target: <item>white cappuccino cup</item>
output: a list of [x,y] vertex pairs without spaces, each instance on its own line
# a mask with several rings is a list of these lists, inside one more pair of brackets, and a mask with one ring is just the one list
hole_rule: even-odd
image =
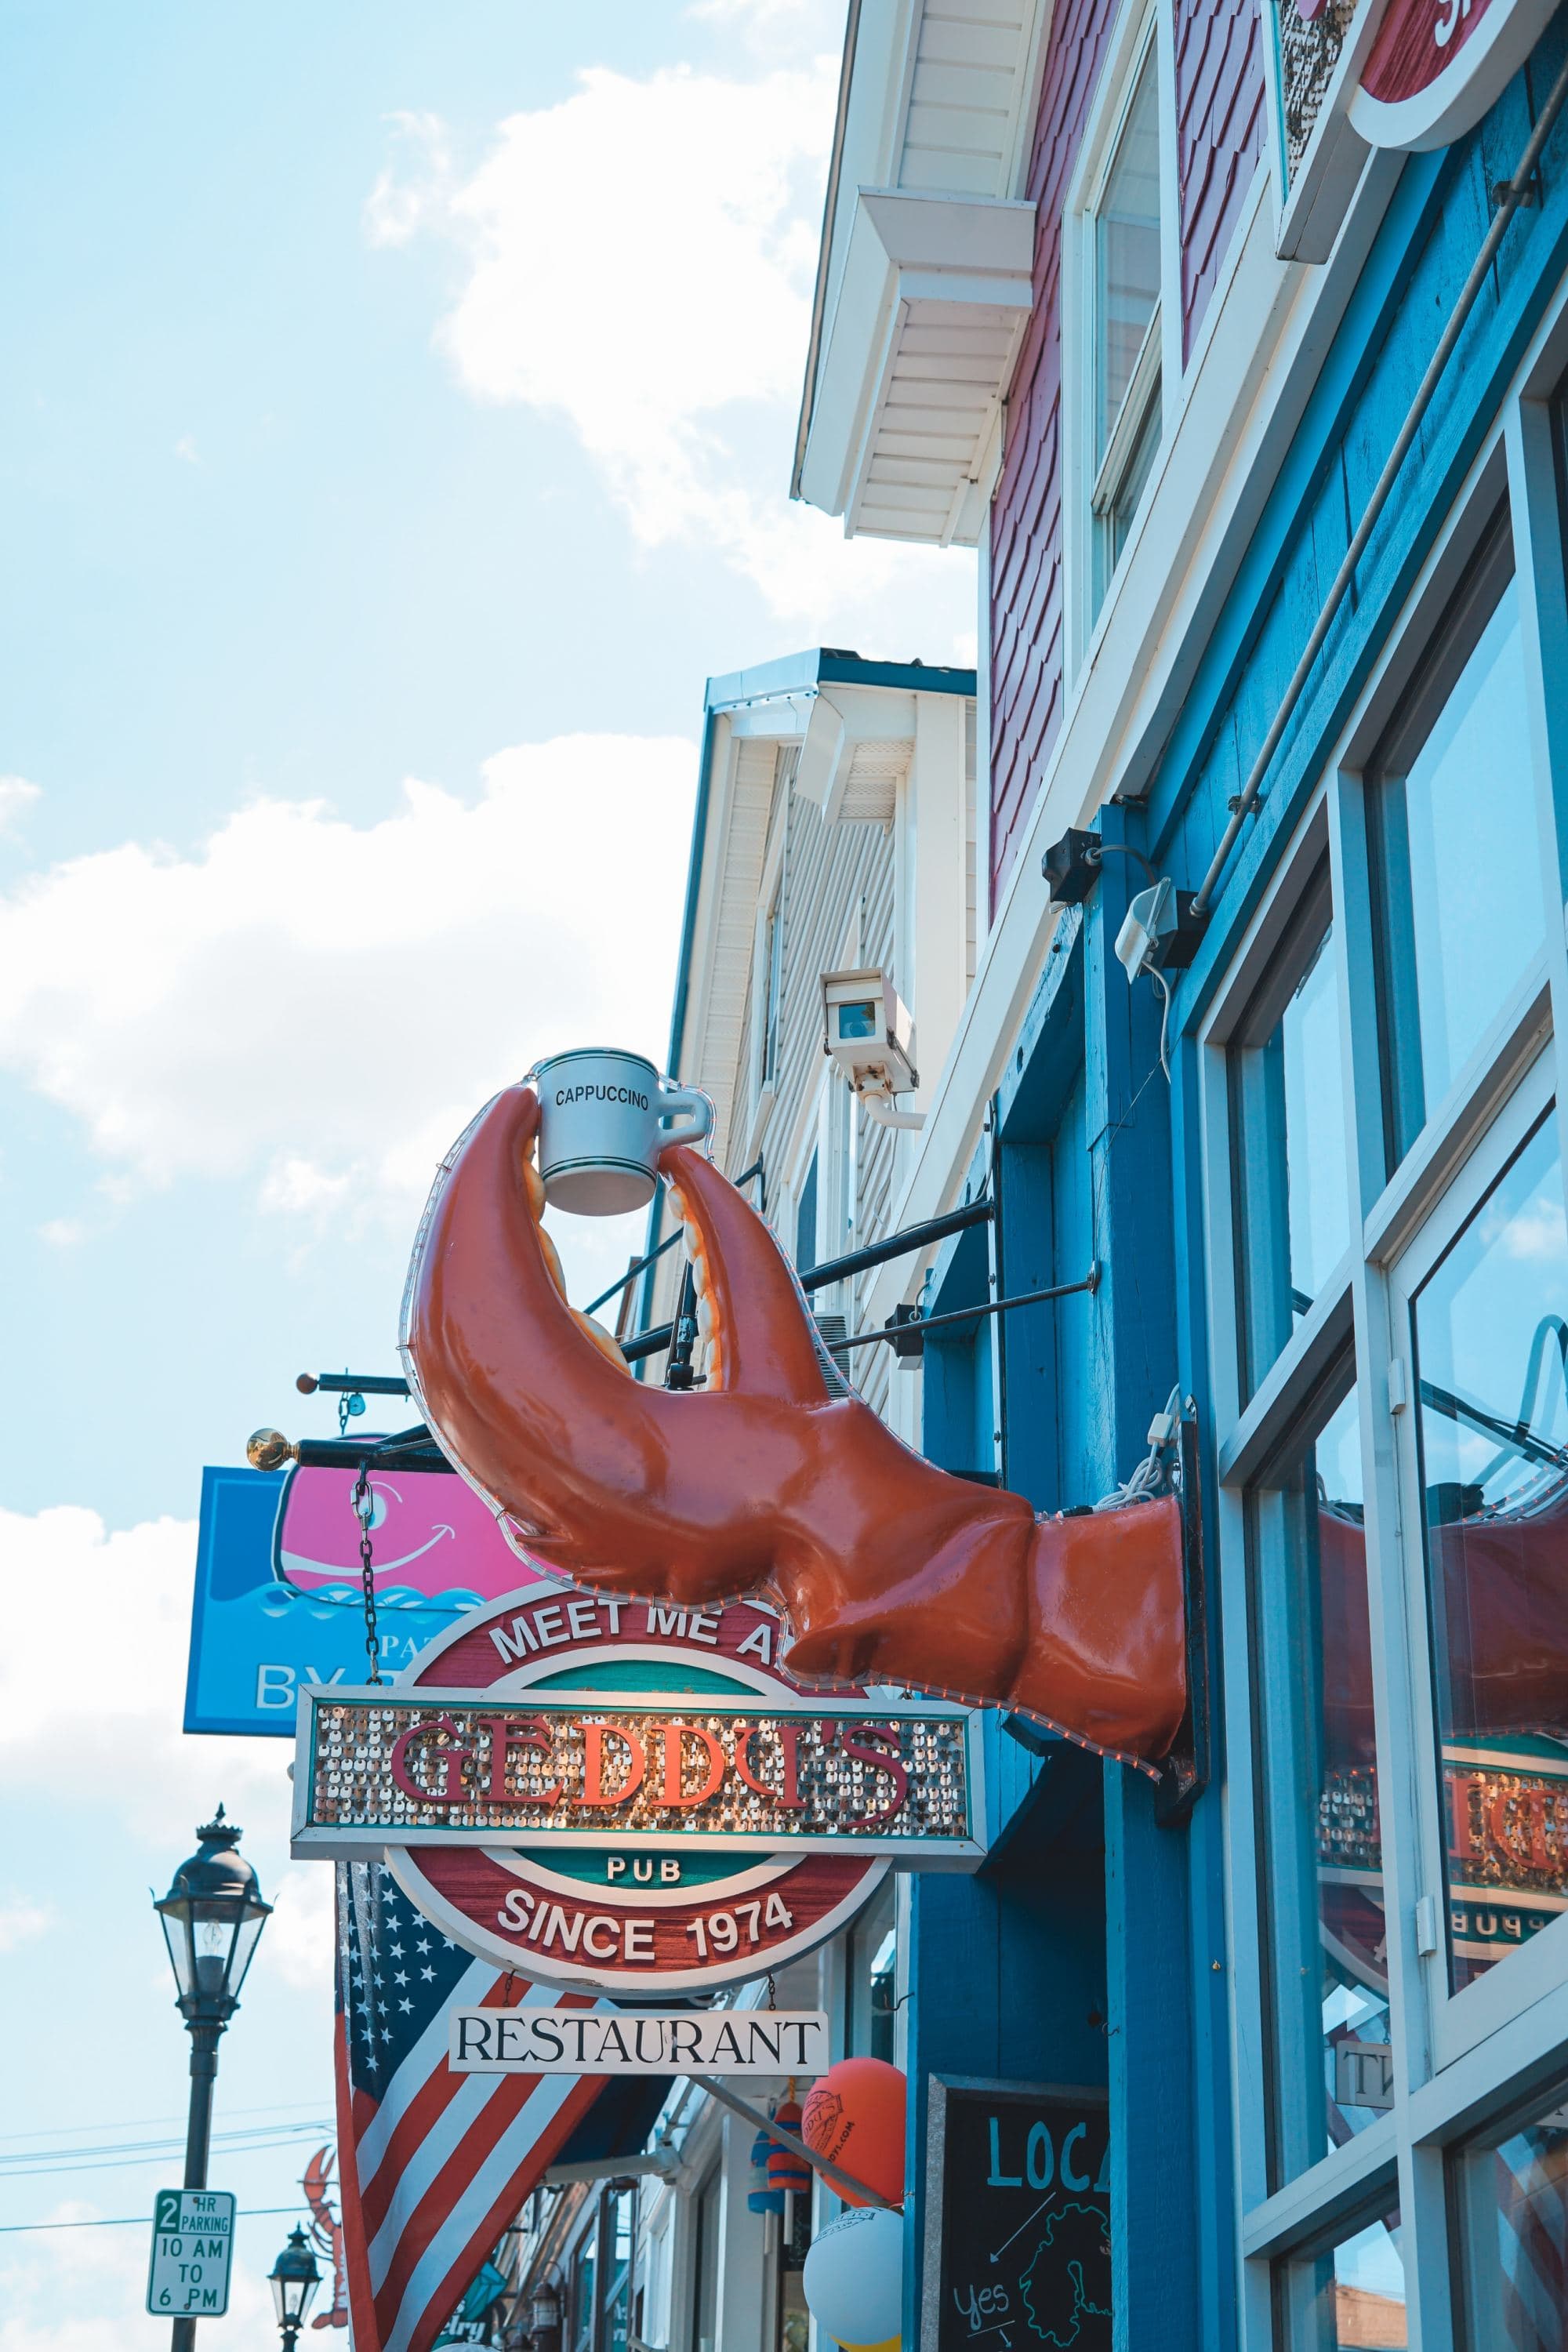
[[638,1055],[615,1050],[583,1049],[556,1055],[539,1066],[531,1076],[542,1106],[538,1146],[539,1169],[549,1204],[573,1213],[601,1216],[623,1213],[645,1206],[657,1190],[658,1157],[671,1143],[699,1141],[711,1130],[713,1103],[701,1090],[681,1087],[662,1077],[653,1064]]

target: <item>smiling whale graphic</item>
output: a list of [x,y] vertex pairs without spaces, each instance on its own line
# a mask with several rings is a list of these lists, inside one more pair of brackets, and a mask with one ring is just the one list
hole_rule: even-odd
[[[378,1600],[393,1606],[400,1600],[440,1602],[450,1609],[496,1598],[548,1573],[507,1542],[490,1511],[461,1477],[438,1473],[401,1471],[371,1474],[373,1570]],[[360,1523],[353,1508],[355,1472],[296,1466],[285,1481],[275,1528],[273,1568],[279,1581],[304,1593],[342,1592],[357,1600],[361,1591]]]

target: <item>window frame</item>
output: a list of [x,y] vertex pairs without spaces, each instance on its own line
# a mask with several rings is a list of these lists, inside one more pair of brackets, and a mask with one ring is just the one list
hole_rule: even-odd
[[[1405,1386],[1412,1387],[1415,1363],[1413,1314],[1417,1295],[1552,1104],[1557,1074],[1550,1036],[1523,1067],[1509,1056],[1514,1082],[1457,1177],[1442,1192],[1415,1236],[1388,1271],[1391,1350],[1411,1369]],[[1407,1589],[1416,1806],[1423,1868],[1422,1897],[1435,1903],[1439,1924],[1448,1901],[1438,1763],[1439,1748],[1433,1623],[1425,1558],[1419,1414],[1415,1395],[1392,1419],[1405,1524],[1410,1529]],[[1452,2063],[1558,1982],[1568,1981],[1568,1914],[1458,1993],[1448,1988],[1448,1937],[1440,1926],[1436,1949],[1417,1957],[1431,2024],[1435,2070]]]
[[[1549,698],[1544,679],[1568,676],[1568,289],[1557,294],[1479,446],[1442,525],[1358,690],[1315,790],[1231,940],[1229,961],[1195,1024],[1196,1118],[1205,1245],[1205,1320],[1215,1433],[1215,1576],[1226,1726],[1225,1864],[1242,2352],[1274,2352],[1279,2266],[1321,2248],[1394,2200],[1401,2207],[1413,2341],[1448,2342],[1458,2315],[1448,2248],[1447,2178],[1450,2151],[1560,2073],[1568,2039],[1568,1928],[1560,1920],[1458,1994],[1448,1992],[1447,1937],[1434,1956],[1415,1951],[1418,1897],[1445,1895],[1423,1528],[1410,1508],[1416,1471],[1415,1413],[1388,1414],[1390,1361],[1411,1354],[1403,1302],[1485,1192],[1550,1095],[1568,1163],[1568,697]],[[1245,1523],[1247,1491],[1308,1424],[1326,1376],[1348,1357],[1359,1387],[1384,1866],[1395,2105],[1352,2139],[1271,2192],[1258,2079],[1267,2046],[1263,1891],[1255,1864],[1268,1761],[1256,1751]],[[1546,925],[1544,946],[1391,1176],[1388,1170],[1365,774],[1505,492],[1513,542]],[[1229,1050],[1327,843],[1352,1213],[1350,1248],[1250,1398],[1242,1384]]]
[[[1171,441],[1183,385],[1181,272],[1175,156],[1173,36],[1169,8],[1148,4],[1121,11],[1112,31],[1062,216],[1062,348],[1064,614],[1068,680],[1075,680],[1112,604],[1124,562],[1148,512],[1162,457]],[[1095,236],[1099,209],[1142,70],[1152,57],[1156,74],[1160,205],[1160,292],[1104,456],[1095,452],[1098,273]],[[1160,426],[1146,479],[1122,549],[1098,580],[1100,539],[1129,473],[1152,396],[1161,403]]]

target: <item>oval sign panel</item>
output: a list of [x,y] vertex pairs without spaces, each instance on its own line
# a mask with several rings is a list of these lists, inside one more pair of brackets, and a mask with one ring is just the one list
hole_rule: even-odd
[[1350,106],[1351,127],[1373,146],[1417,151],[1446,146],[1478,121],[1520,69],[1552,14],[1556,0],[1387,0]]
[[[418,1908],[468,1950],[521,1974],[631,1994],[710,1988],[757,1977],[829,1938],[866,1903],[890,1865],[877,1856],[742,1853],[708,1847],[695,1818],[692,1837],[658,1845],[629,1836],[624,1850],[599,1838],[580,1849],[552,1845],[536,1854],[500,1845],[388,1847],[385,1861]],[[588,1595],[564,1585],[533,1584],[465,1617],[386,1688],[400,1695],[420,1685],[489,1693],[499,1699],[527,1691],[648,1693],[650,1698],[750,1699],[805,1689],[776,1664],[780,1622],[770,1609],[744,1601],[700,1612]]]

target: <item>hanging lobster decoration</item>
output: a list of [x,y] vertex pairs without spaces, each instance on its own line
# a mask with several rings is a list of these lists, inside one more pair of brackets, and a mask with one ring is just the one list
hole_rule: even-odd
[[769,1228],[714,1165],[689,1146],[670,1146],[658,1161],[686,1234],[708,1354],[706,1386],[684,1392],[637,1382],[605,1330],[568,1306],[554,1248],[540,1224],[544,1192],[532,1160],[539,1099],[525,1084],[500,1093],[476,1119],[444,1163],[416,1240],[404,1307],[404,1359],[412,1391],[446,1454],[542,1559],[591,1591],[693,1608],[758,1593],[779,1607],[793,1637],[788,1667],[806,1679],[889,1682],[1014,1710],[1101,1752],[1147,1765],[1170,1749],[1186,1707],[1182,1509],[1173,1496],[1084,1516],[1040,1517],[1024,1497],[952,1477],[906,1447],[863,1401],[831,1387],[804,1297]]
[[300,2183],[312,2216],[310,2234],[314,2245],[331,2261],[332,2303],[328,2310],[318,2315],[311,2323],[313,2329],[327,2327],[347,2328],[349,2322],[346,2268],[342,2223],[331,2203],[332,2149],[330,2144],[321,2146],[309,2161]]

